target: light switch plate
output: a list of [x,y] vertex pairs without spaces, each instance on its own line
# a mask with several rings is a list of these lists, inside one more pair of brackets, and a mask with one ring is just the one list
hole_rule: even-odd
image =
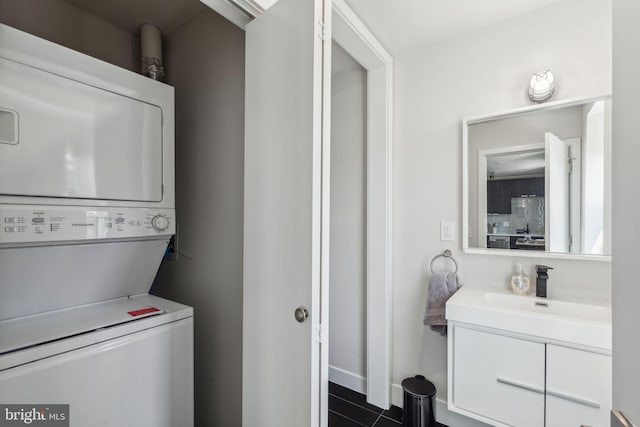
[[441,241],[454,241],[455,239],[454,226],[454,221],[452,220],[442,220],[440,226],[441,224]]

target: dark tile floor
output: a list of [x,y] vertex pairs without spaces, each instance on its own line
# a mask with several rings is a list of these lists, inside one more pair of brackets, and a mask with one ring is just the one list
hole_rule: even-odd
[[[329,383],[329,427],[397,427],[402,426],[402,411],[398,406],[393,406],[388,410],[384,410],[366,402],[366,398],[364,395],[341,386],[334,383]],[[438,427],[447,427],[443,425],[438,424]]]

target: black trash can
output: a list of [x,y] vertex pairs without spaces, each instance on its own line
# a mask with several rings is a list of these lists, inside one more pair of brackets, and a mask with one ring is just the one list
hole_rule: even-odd
[[415,377],[407,378],[402,381],[402,387],[404,392],[403,423],[404,427],[436,427],[434,408],[434,398],[436,391],[434,384],[429,381],[422,375],[416,375]]

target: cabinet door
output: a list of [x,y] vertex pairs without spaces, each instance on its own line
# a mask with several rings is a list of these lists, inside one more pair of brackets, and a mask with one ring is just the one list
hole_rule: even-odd
[[545,346],[542,344],[470,329],[455,327],[452,332],[453,346],[453,403],[455,407],[479,416],[486,422],[493,421],[504,424],[521,427],[544,427]]
[[611,387],[611,357],[579,350],[566,348],[548,344],[547,351],[546,427],[579,427],[583,425],[593,427],[602,427],[609,426],[609,414],[611,407],[612,392]]
[[502,206],[501,213],[506,214],[511,214],[511,205],[512,189],[513,183],[510,179],[505,181],[501,181],[502,185],[501,192],[501,200]]
[[524,197],[528,196],[529,192],[529,183],[527,179],[517,179],[512,181],[512,183],[510,196],[515,198],[520,197]]
[[492,213],[494,214],[501,213],[501,196],[499,193],[499,188],[498,181],[487,181],[487,213]]
[[511,214],[510,189],[510,181],[496,180],[496,181],[487,181],[487,213],[498,214]]
[[544,178],[532,178],[530,181],[529,195],[534,195],[538,197],[544,197]]

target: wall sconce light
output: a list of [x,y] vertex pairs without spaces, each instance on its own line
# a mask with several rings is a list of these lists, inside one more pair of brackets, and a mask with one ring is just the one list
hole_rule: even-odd
[[535,103],[542,103],[548,101],[553,95],[555,91],[554,76],[550,70],[544,70],[534,74],[529,81],[528,94],[530,100]]

